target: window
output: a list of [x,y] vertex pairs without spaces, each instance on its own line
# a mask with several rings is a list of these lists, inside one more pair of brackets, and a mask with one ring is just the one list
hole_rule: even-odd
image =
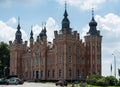
[[40,58],[40,64],[43,64],[43,58]]
[[97,60],[97,64],[100,64],[100,57],[98,57]]
[[60,68],[59,71],[59,77],[61,77],[62,72]]
[[82,58],[82,64],[85,64],[85,60],[86,59]]
[[62,61],[62,57],[60,55],[58,59],[59,63],[63,62]]
[[80,64],[80,57],[78,55],[77,60],[77,64]]
[[69,53],[73,52],[72,51],[72,47],[70,45],[69,47]]
[[62,49],[62,46],[59,46],[59,51],[61,56],[63,51]]
[[77,55],[81,54],[80,53],[80,49],[81,48],[77,47]]
[[70,68],[68,72],[70,78],[72,74],[72,70]]
[[48,79],[50,76],[50,71],[48,69]]
[[53,70],[52,72],[52,76],[54,79],[55,75],[55,70]]
[[55,58],[53,56],[52,60],[52,64],[55,64]]
[[38,48],[35,53],[37,55],[41,54],[40,53],[40,50]]
[[48,58],[47,61],[47,65],[50,65],[50,58]]
[[26,77],[28,77],[28,71],[26,71]]
[[41,78],[43,75],[43,71],[41,69]]
[[76,76],[79,77],[80,75],[80,71],[78,69],[77,72]]
[[68,61],[70,64],[72,62],[72,58],[73,57],[69,56]]
[[33,79],[34,77],[34,69],[33,71]]

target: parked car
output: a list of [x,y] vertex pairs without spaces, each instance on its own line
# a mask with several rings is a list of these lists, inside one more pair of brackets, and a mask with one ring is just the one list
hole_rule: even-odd
[[76,80],[75,82],[74,80],[74,84],[80,84],[80,81]]
[[58,85],[63,86],[67,86],[67,81],[63,80],[60,80],[56,82],[56,87]]
[[13,78],[8,79],[8,84],[17,84],[15,85],[19,84],[23,84],[24,82],[20,79],[15,77],[11,77]]
[[3,78],[0,79],[0,84],[8,84],[7,79]]

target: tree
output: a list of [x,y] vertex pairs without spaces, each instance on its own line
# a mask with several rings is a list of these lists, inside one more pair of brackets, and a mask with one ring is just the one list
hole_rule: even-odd
[[116,85],[118,81],[117,80],[114,76],[108,76],[104,79],[106,79],[106,82],[107,80],[110,86]]
[[120,78],[120,69],[118,67],[118,74]]
[[87,78],[87,83],[92,85],[96,85],[98,79],[101,79],[103,77],[100,75],[92,75]]
[[10,64],[9,66],[10,62],[10,56],[9,45],[7,43],[1,42],[0,43],[0,63],[1,61],[0,66],[0,77],[1,77],[9,75],[9,68]]

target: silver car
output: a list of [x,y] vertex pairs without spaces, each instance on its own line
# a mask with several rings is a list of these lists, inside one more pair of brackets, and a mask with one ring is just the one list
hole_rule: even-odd
[[23,84],[23,81],[21,79],[14,77],[9,79],[8,80],[8,84],[17,84],[15,85],[19,84]]

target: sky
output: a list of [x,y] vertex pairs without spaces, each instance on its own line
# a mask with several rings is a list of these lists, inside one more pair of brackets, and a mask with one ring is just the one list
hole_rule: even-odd
[[[66,0],[67,4],[67,7],[68,17],[70,21],[70,25],[73,30],[77,30],[80,34],[80,38],[84,41],[84,37],[88,31],[89,29],[89,22],[91,21],[92,15],[92,8],[94,8],[94,16],[97,23],[98,23],[97,28],[101,32],[102,38],[102,75],[105,76],[114,75],[114,58],[116,59],[116,63],[117,67],[116,67],[117,79],[118,77],[118,71],[117,69],[120,68],[120,5],[119,7],[120,0]],[[18,23],[18,19],[20,16],[20,22],[23,40],[29,40],[30,36],[31,28],[33,31],[35,40],[41,31],[42,27],[46,24],[47,30],[48,41],[52,41],[54,37],[54,30],[58,30],[58,32],[61,28],[61,21],[62,21],[65,8],[65,0],[0,0],[0,42],[3,41],[7,43],[9,43],[10,40],[14,41],[15,37],[15,34]],[[111,74],[110,67],[112,63],[112,72]]]

